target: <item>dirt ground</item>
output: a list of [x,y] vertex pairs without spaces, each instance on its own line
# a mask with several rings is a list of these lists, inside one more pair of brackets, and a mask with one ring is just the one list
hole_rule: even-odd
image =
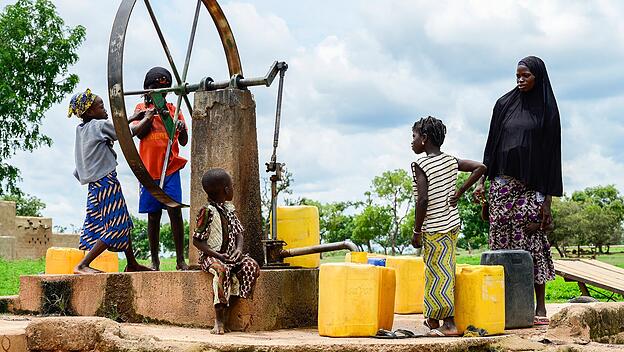
[[[3,351],[24,351],[26,347],[33,351],[71,350],[78,351],[268,351],[274,352],[283,351],[418,351],[624,351],[624,345],[599,344],[581,336],[565,336],[565,330],[546,327],[512,330],[500,336],[477,338],[432,338],[424,337],[407,339],[385,340],[370,338],[334,338],[320,337],[316,329],[296,329],[246,333],[233,332],[220,336],[211,335],[204,329],[147,324],[120,324],[104,318],[80,317],[34,317],[6,315],[0,317],[0,346]],[[422,315],[396,315],[394,329],[403,328],[424,334],[427,330],[422,324]],[[571,305],[567,304],[548,305],[549,317]]]

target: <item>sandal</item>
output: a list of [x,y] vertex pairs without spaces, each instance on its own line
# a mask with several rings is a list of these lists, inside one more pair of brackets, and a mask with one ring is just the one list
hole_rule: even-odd
[[533,326],[548,326],[549,324],[549,319],[548,317],[538,316],[534,316]]
[[439,328],[437,329],[433,329],[428,333],[424,336],[431,337],[458,337],[462,336],[461,334],[457,333],[450,334],[446,334],[439,330]]
[[394,332],[387,330],[383,329],[379,329],[376,334],[376,335],[372,336],[375,338],[384,339],[395,339],[399,338]]
[[398,329],[394,331],[394,332],[398,339],[399,338],[413,338],[424,337],[425,335],[418,334],[418,335],[413,332],[409,330],[403,329]]

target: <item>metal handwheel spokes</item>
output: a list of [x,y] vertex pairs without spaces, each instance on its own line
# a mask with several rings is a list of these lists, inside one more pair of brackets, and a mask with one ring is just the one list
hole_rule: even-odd
[[[201,87],[205,89],[225,88],[227,85],[216,83],[209,79],[204,79],[198,84],[187,84],[186,79],[200,11],[202,2],[207,9],[211,16],[219,34],[224,49],[229,71],[229,76],[239,78],[242,82],[242,69],[237,47],[229,24],[216,0],[198,0],[196,7],[183,70],[181,77],[172,57],[149,0],[144,0],[145,4],[177,83],[178,84],[166,89],[125,92],[123,82],[123,57],[126,34],[130,17],[137,0],[123,0],[119,8],[114,21],[109,44],[108,67],[108,80],[109,96],[112,116],[119,143],[123,153],[131,169],[141,184],[158,200],[169,207],[176,208],[188,206],[171,199],[161,188],[165,177],[161,175],[161,185],[156,184],[145,167],[135,146],[127,121],[127,114],[125,106],[125,96],[148,93],[173,92],[178,95],[174,118],[174,129],[180,111],[182,99],[192,115],[192,107],[187,95]],[[163,173],[165,172],[172,141],[170,137]]]

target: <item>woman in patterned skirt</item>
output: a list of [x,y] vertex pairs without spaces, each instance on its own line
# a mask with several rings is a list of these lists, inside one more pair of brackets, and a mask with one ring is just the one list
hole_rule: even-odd
[[[494,107],[488,138],[484,154],[484,163],[488,169],[487,177],[491,183],[489,194],[489,213],[490,231],[489,245],[492,250],[505,249],[520,249],[528,251],[532,256],[534,264],[534,287],[537,300],[534,324],[539,325],[547,324],[545,301],[545,283],[555,277],[554,268],[546,232],[552,227],[551,204],[552,196],[561,196],[563,192],[561,162],[561,135],[559,111],[544,62],[537,57],[529,56],[518,62],[516,73],[517,87],[498,99]],[[476,197],[484,200],[484,176],[474,193]]]

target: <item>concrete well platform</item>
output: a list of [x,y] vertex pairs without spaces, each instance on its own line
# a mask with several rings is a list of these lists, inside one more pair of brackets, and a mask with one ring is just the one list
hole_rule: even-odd
[[[120,322],[146,323],[151,322],[193,327],[211,327],[214,321],[212,275],[201,271],[181,272],[152,272],[84,275],[34,275],[21,277],[19,299],[15,310],[27,313],[107,317]],[[226,327],[234,331],[259,331],[316,326],[318,299],[318,269],[289,269],[285,270],[262,270],[251,299],[234,298]]]

